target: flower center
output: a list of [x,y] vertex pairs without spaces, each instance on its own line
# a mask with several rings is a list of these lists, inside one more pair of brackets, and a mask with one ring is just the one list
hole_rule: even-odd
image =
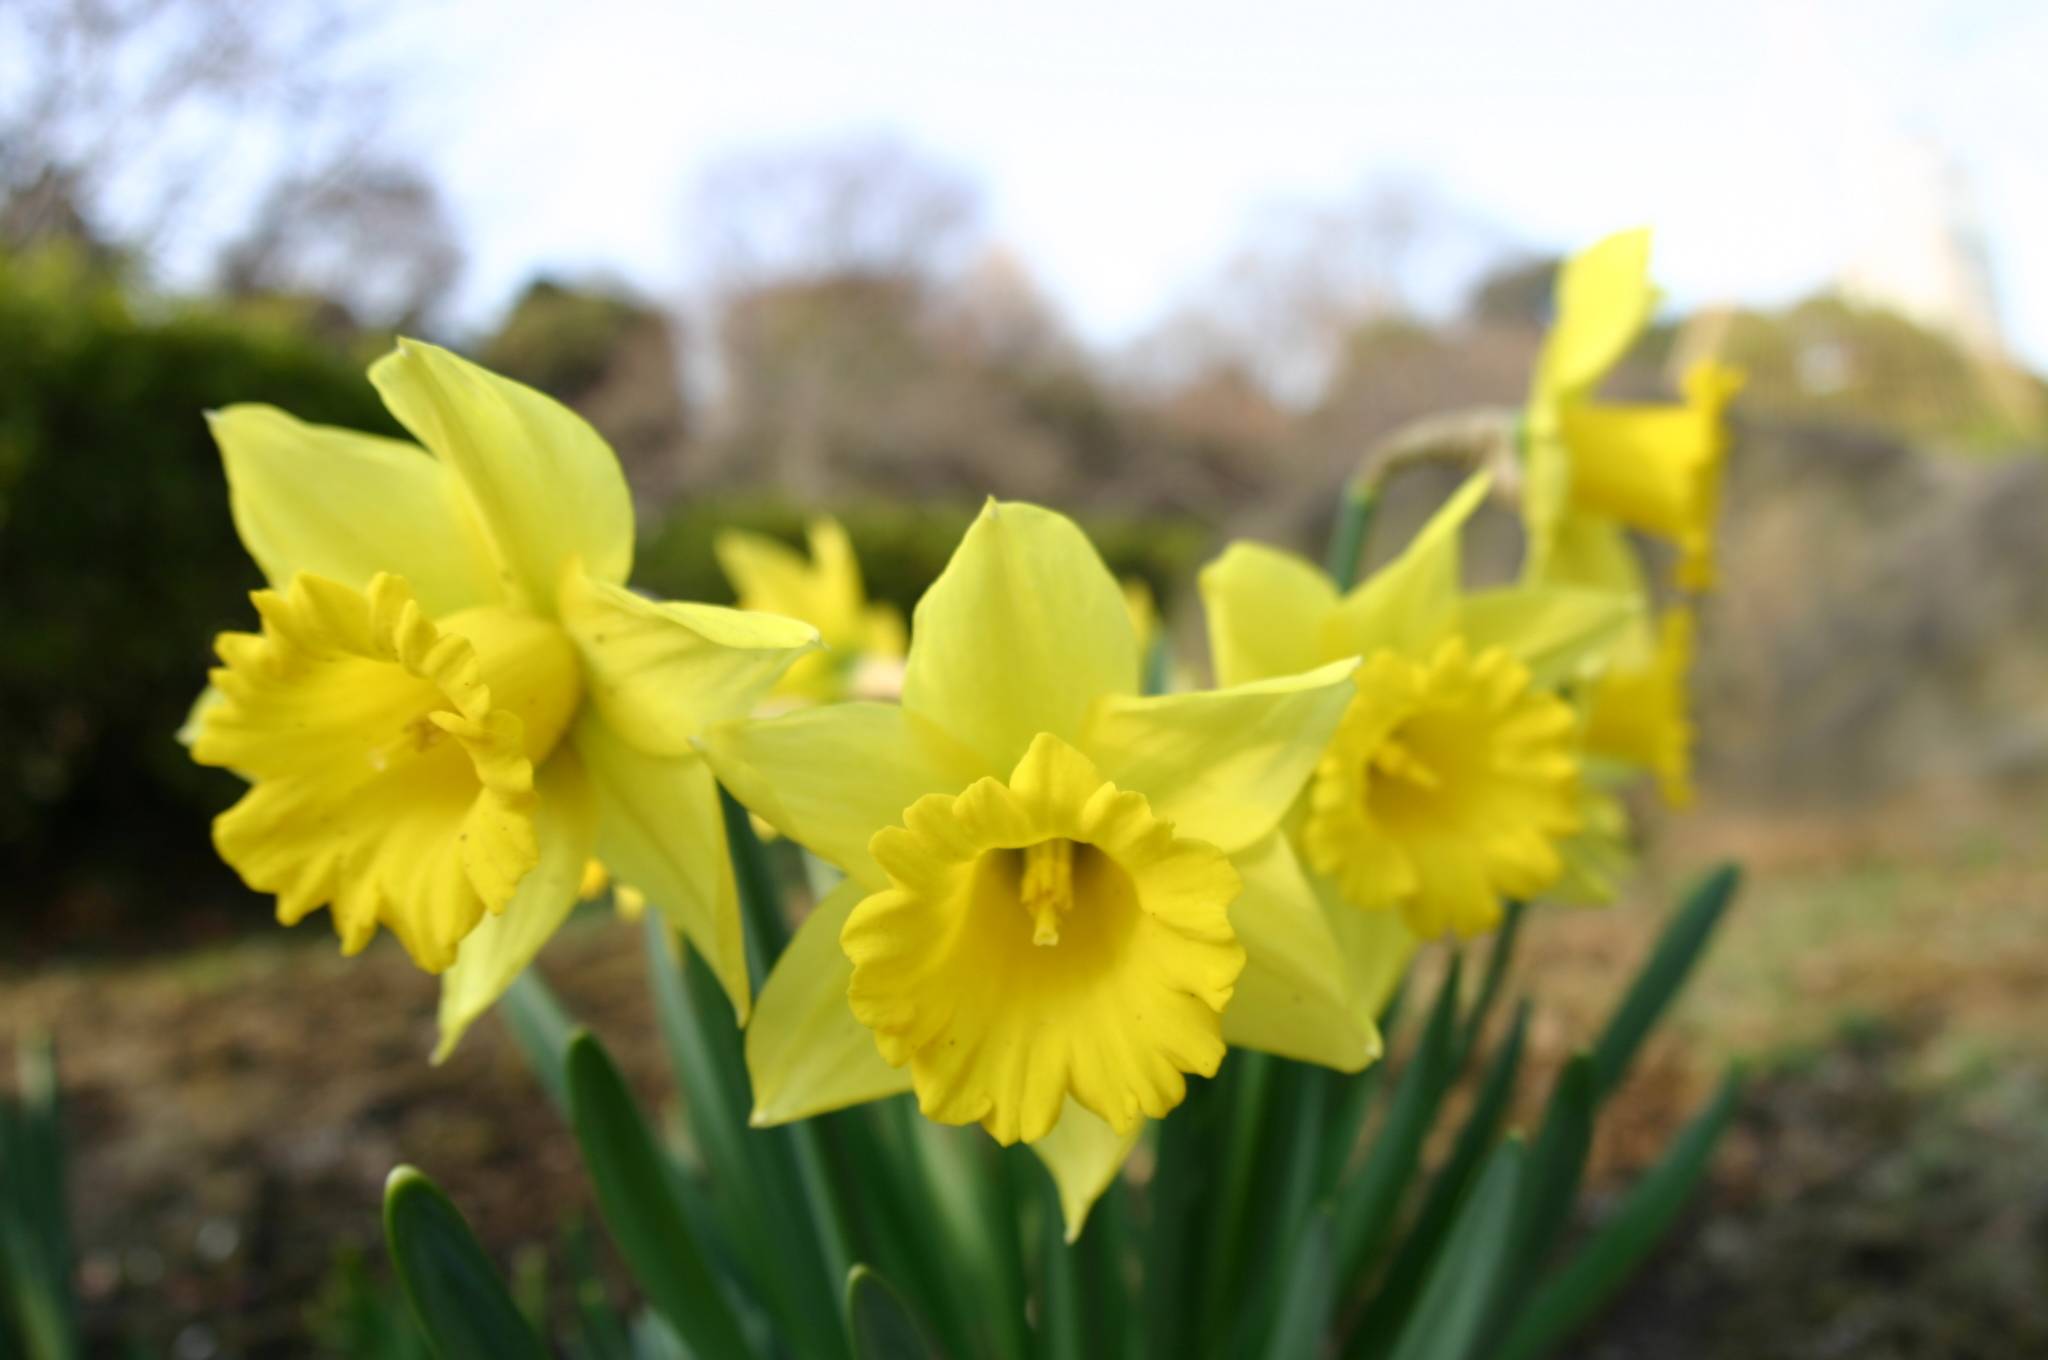
[[1226,912],[1240,885],[1228,859],[1207,843],[1176,838],[1141,795],[1111,785],[1084,755],[1052,735],[1040,734],[1008,780],[982,779],[957,796],[931,795],[906,809],[902,825],[878,832],[869,847],[891,884],[858,904],[840,938],[854,966],[847,1000],[891,1064],[909,1065],[924,1113],[945,1123],[981,1122],[1003,1142],[1034,1141],[1050,1131],[1069,1095],[1121,1130],[1171,1109],[1185,1094],[1185,1072],[1212,1073],[1223,1052],[1219,1018],[1244,962]]

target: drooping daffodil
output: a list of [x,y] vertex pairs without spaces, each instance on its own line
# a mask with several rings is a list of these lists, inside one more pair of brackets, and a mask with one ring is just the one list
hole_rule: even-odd
[[213,828],[221,856],[291,924],[326,906],[348,954],[388,927],[422,968],[442,974],[441,1053],[507,988],[575,904],[594,859],[657,903],[705,956],[743,1018],[751,1003],[737,903],[714,779],[691,740],[708,724],[746,711],[818,638],[807,623],[700,604],[655,602],[626,589],[634,542],[631,502],[615,455],[583,420],[548,398],[429,345],[406,341],[370,369],[370,381],[419,445],[304,423],[270,406],[235,406],[212,415],[239,537],[270,584],[253,596],[262,629],[218,638],[219,662],[189,730],[194,759],[239,773],[250,786]]
[[1080,529],[1061,515],[1023,503],[989,503],[916,609],[901,704],[849,703],[718,725],[702,741],[717,775],[750,810],[848,875],[808,916],[766,982],[746,1039],[758,1124],[778,1123],[909,1090],[934,1121],[981,1124],[1002,1143],[1029,1142],[1054,1172],[1072,1233],[1123,1160],[1145,1119],[1164,1115],[1183,1099],[1187,1074],[1212,1074],[1232,1044],[1356,1071],[1378,1056],[1379,1034],[1340,962],[1332,929],[1275,833],[1340,721],[1355,687],[1349,657],[1216,692],[1142,696],[1137,640],[1119,587]]
[[1460,529],[1488,493],[1488,478],[1466,482],[1395,560],[1344,595],[1322,570],[1294,554],[1257,544],[1235,543],[1200,577],[1218,682],[1231,686],[1292,673],[1343,655],[1363,657],[1351,702],[1288,829],[1333,912],[1396,913],[1415,938],[1481,934],[1499,923],[1505,899],[1533,896],[1563,872],[1558,845],[1579,828],[1578,718],[1554,688],[1597,662],[1639,608],[1631,596],[1589,589],[1525,586],[1467,595],[1461,585]]
[[1555,319],[1538,360],[1523,424],[1527,463],[1524,508],[1529,534],[1529,579],[1617,588],[1629,573],[1624,529],[1637,530],[1670,541],[1678,551],[1677,581],[1685,590],[1704,590],[1714,581],[1713,544],[1728,437],[1723,412],[1743,383],[1740,372],[1709,360],[1694,364],[1682,378],[1683,401],[1676,403],[1607,403],[1594,400],[1593,391],[1647,326],[1659,296],[1647,277],[1651,233],[1637,229],[1608,237],[1565,263],[1558,278]]
[[808,525],[809,558],[778,539],[750,531],[724,530],[714,538],[714,552],[743,609],[787,616],[817,627],[824,649],[800,659],[786,672],[773,691],[779,699],[803,703],[832,702],[848,698],[890,697],[900,682],[900,662],[905,650],[904,622],[894,606],[868,601],[858,560],[846,530],[837,520],[821,516]]

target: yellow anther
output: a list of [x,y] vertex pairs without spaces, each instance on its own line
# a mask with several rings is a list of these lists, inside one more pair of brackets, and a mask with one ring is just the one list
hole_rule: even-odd
[[1391,778],[1400,779],[1431,792],[1441,789],[1443,782],[1441,776],[1432,768],[1420,760],[1410,748],[1390,736],[1373,755],[1372,764],[1377,771]]
[[1073,842],[1062,837],[1026,847],[1019,891],[1021,903],[1034,921],[1033,943],[1042,947],[1059,943],[1059,919],[1073,909]]

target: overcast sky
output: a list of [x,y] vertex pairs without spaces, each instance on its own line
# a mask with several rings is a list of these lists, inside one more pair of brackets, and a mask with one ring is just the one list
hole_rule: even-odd
[[610,270],[659,293],[685,274],[684,203],[701,168],[735,147],[851,133],[893,133],[970,171],[985,191],[993,227],[1092,341],[1111,346],[1140,332],[1211,273],[1265,203],[1338,198],[1388,174],[1419,181],[1509,242],[1558,251],[1637,222],[1658,228],[1657,273],[1679,303],[1780,301],[1834,281],[1901,215],[1894,149],[1909,142],[1952,159],[1987,242],[2007,331],[2035,367],[2048,366],[2048,5],[2037,0],[1718,1],[1712,4],[1415,2],[1207,4],[1181,0],[1040,0],[1027,4],[618,0],[569,6],[553,0],[444,0],[401,11],[375,35],[375,58],[402,72],[398,127],[447,188],[472,252],[462,311],[486,317],[535,269]]

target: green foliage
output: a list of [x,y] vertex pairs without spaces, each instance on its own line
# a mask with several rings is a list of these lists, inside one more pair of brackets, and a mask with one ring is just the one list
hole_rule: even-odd
[[435,1352],[445,1360],[502,1356],[503,1360],[539,1360],[548,1353],[513,1301],[463,1219],[437,1187],[417,1170],[402,1165],[391,1173],[385,1196],[386,1238],[413,1311]]
[[490,369],[551,394],[571,399],[601,378],[623,344],[640,328],[658,320],[658,314],[616,294],[572,287],[544,279],[529,285],[497,332],[482,347],[476,358]]
[[24,1042],[19,1053],[19,1097],[0,1100],[0,1355],[28,1360],[72,1360],[79,1352],[76,1312],[70,1292],[72,1249],[66,1204],[62,1125],[53,1051],[45,1039]]
[[1822,295],[1778,314],[1743,313],[1733,319],[1722,356],[1747,372],[1743,409],[1755,414],[1879,430],[1912,443],[1968,452],[2001,452],[2048,435],[2048,384],[2022,370],[1992,362],[1951,338],[1892,312]]
[[[1735,1078],[1582,1246],[1555,1266],[1601,1102],[1699,957],[1737,882],[1729,867],[1708,875],[1688,894],[1592,1053],[1577,1056],[1560,1072],[1533,1142],[1501,1133],[1519,1078],[1530,1009],[1522,1002],[1489,1053],[1485,1017],[1509,974],[1518,931],[1504,930],[1469,997],[1460,959],[1446,971],[1418,1040],[1387,1086],[1377,1069],[1351,1077],[1238,1051],[1154,1131],[1154,1172],[1142,1189],[1112,1187],[1076,1245],[1065,1244],[1053,1185],[1028,1153],[923,1122],[901,1098],[773,1130],[750,1129],[740,1041],[715,981],[654,914],[646,927],[657,1008],[688,1113],[688,1146],[658,1140],[595,1039],[578,1036],[536,977],[518,984],[507,1020],[547,1089],[562,1088],[614,1240],[658,1317],[700,1354],[747,1356],[1194,1356],[1344,1357],[1348,1360],[1534,1360],[1552,1354],[1604,1305],[1667,1230],[1696,1188],[1739,1097]],[[727,823],[753,962],[763,966],[785,942],[784,891],[795,883],[793,856],[770,853],[732,804]],[[599,1293],[579,1313],[585,1352],[638,1358],[659,1329],[615,1312]],[[1476,1089],[1454,1136],[1432,1137],[1448,1094],[1469,1061],[1480,1065]],[[1349,1156],[1362,1125],[1371,1128],[1362,1159]],[[1432,1167],[1424,1149],[1449,1148]]]

